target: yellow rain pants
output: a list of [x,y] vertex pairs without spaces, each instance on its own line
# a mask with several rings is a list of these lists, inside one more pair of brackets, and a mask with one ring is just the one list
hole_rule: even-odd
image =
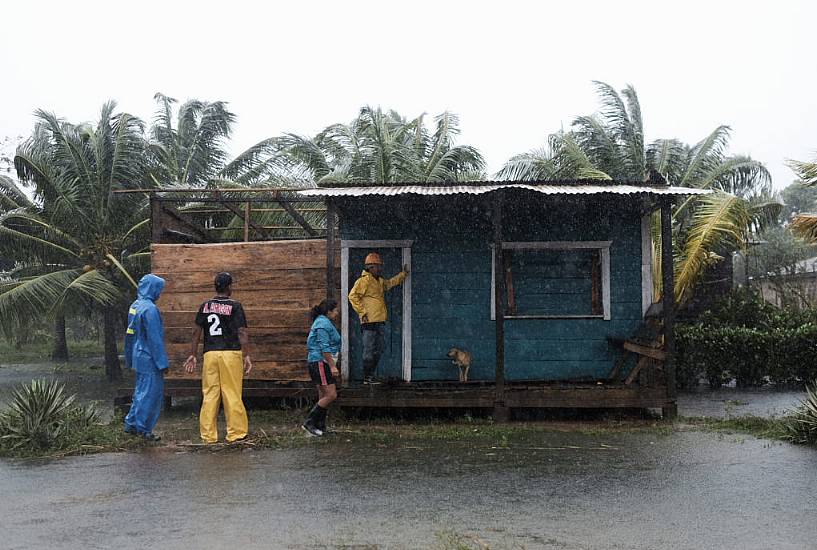
[[204,354],[204,361],[202,375],[202,381],[203,401],[200,413],[200,429],[201,439],[206,443],[214,443],[218,441],[217,424],[217,418],[220,404],[223,402],[227,428],[227,441],[231,442],[245,437],[248,432],[248,418],[242,399],[243,367],[243,356],[241,351],[210,351]]

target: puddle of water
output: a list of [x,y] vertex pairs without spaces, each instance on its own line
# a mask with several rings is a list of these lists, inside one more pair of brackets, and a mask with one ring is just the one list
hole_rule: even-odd
[[772,388],[763,388],[751,390],[730,388],[723,388],[718,390],[704,390],[679,394],[678,398],[679,414],[683,416],[702,416],[720,418],[751,415],[769,418],[784,416],[798,406],[806,396],[805,391],[777,391]]
[[586,434],[543,432],[509,440],[507,449],[474,442],[415,441],[378,444],[321,441],[300,449],[181,454],[155,449],[141,453],[80,457],[49,463],[0,463],[0,485],[11,498],[0,499],[7,547],[100,548],[188,547],[207,548],[332,548],[347,545],[376,545],[383,548],[425,548],[440,544],[435,534],[455,533],[485,541],[493,548],[810,548],[817,535],[817,509],[811,492],[817,484],[817,454],[814,450],[742,437],[693,432],[664,435],[650,433]]

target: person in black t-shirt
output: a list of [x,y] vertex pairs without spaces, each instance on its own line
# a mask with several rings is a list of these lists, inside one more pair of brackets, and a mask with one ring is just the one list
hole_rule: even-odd
[[196,356],[200,339],[204,335],[204,358],[202,370],[202,385],[203,399],[200,415],[200,438],[206,443],[214,443],[218,441],[217,418],[219,407],[223,401],[227,430],[227,442],[234,442],[246,438],[248,433],[248,420],[242,397],[243,374],[249,375],[253,366],[250,357],[246,318],[241,303],[230,298],[231,294],[232,276],[223,271],[215,276],[216,296],[201,305],[196,315],[190,354],[184,366],[188,373],[194,372],[197,364]]

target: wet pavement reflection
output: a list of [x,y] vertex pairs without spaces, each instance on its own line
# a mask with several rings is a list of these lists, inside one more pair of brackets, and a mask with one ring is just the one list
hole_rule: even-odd
[[296,449],[190,453],[158,448],[138,453],[76,457],[49,463],[0,461],[2,548],[337,548],[355,546],[390,548],[447,548],[446,535],[496,548],[815,548],[817,508],[812,492],[817,483],[817,450],[740,436],[693,432],[628,432],[598,435],[546,431],[525,431],[496,443],[414,438],[381,442],[347,442],[341,435]]

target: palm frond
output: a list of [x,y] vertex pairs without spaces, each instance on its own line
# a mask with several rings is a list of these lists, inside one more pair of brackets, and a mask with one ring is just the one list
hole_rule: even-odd
[[[473,172],[480,173],[484,169],[485,163],[481,153],[476,149],[470,146],[455,146],[447,149],[440,155],[429,162],[424,182],[436,182],[441,183],[458,181],[460,172]],[[430,162],[434,162],[433,166]]]
[[95,268],[83,273],[68,285],[66,294],[77,293],[81,295],[88,300],[100,304],[114,304],[121,298],[121,291],[112,281]]
[[642,115],[639,101],[635,90],[632,85],[628,85],[621,92],[625,99],[627,108],[627,125],[621,129],[627,133],[622,135],[624,143],[624,147],[627,152],[628,162],[628,170],[633,178],[637,181],[643,180],[646,175],[645,148]]
[[512,157],[496,174],[496,179],[506,181],[541,181],[555,179],[558,169],[550,153],[547,149],[538,149]]
[[735,156],[723,159],[704,173],[700,174],[698,178],[694,181],[695,187],[704,188],[716,188],[728,193],[743,197],[771,192],[771,175],[763,164],[746,156]]
[[190,100],[179,106],[176,115],[176,127],[173,126],[173,110],[177,100],[160,94],[156,94],[158,109],[150,130],[152,141],[149,148],[154,162],[154,171],[158,180],[164,182],[176,182],[195,187],[203,186],[225,168],[228,158],[225,143],[230,136],[236,118],[223,101],[207,102],[196,100]]
[[22,191],[14,180],[8,176],[0,175],[0,212],[25,207],[33,207],[33,204],[26,194]]
[[[572,125],[572,130],[568,133],[585,154],[592,165],[610,175],[615,179],[633,179],[627,172],[626,164],[622,155],[618,141],[614,133],[595,115],[581,116],[575,118]],[[564,134],[553,134],[557,136]]]
[[45,260],[52,261],[56,258],[66,258],[78,261],[80,244],[73,237],[24,208],[20,208],[0,214],[0,233],[4,239],[2,247],[19,255],[20,259],[27,258],[32,256]]
[[575,134],[569,133],[551,135],[551,146],[554,151],[554,161],[558,168],[557,176],[568,179],[573,178],[610,180],[611,176],[601,169],[596,167],[577,140]]
[[280,148],[279,140],[272,138],[268,138],[252,146],[238,155],[223,168],[218,174],[218,178],[236,181],[255,181],[263,177],[265,169],[270,163],[271,158],[279,154]]
[[73,281],[82,274],[82,270],[74,269],[55,271],[38,276],[0,284],[0,316],[3,320],[2,329],[8,333],[12,328],[32,319],[37,319],[47,315],[53,311],[56,304],[61,303],[68,288]]
[[787,164],[797,175],[804,185],[811,186],[817,185],[817,161],[813,162],[805,162],[793,160],[788,160]]
[[752,220],[752,216],[745,201],[728,193],[718,192],[698,198],[693,211],[692,223],[686,237],[680,259],[676,266],[675,296],[677,301],[684,302],[690,297],[704,267],[718,258],[717,251],[721,246],[744,246],[747,228]]
[[764,195],[750,198],[747,202],[749,213],[751,217],[751,228],[753,232],[759,233],[778,225],[781,214],[783,210],[783,204],[770,196]]
[[702,174],[708,173],[711,169],[719,164],[722,160],[730,137],[731,129],[728,125],[720,125],[705,138],[693,146],[690,151],[690,158],[686,170],[678,183],[679,186],[698,187],[695,182],[700,179]]
[[817,214],[804,213],[795,216],[790,223],[790,228],[793,233],[807,242],[813,244],[817,244]]
[[86,221],[83,211],[83,194],[81,188],[70,184],[71,180],[66,183],[65,179],[61,177],[57,163],[52,161],[51,138],[43,129],[41,124],[33,136],[18,147],[14,160],[15,168],[21,182],[32,184],[36,194],[55,216],[65,212],[70,216],[72,212],[81,221]]
[[674,186],[678,183],[685,168],[688,157],[688,148],[682,141],[675,139],[658,139],[648,145],[646,152],[646,166],[655,170],[662,175]]

